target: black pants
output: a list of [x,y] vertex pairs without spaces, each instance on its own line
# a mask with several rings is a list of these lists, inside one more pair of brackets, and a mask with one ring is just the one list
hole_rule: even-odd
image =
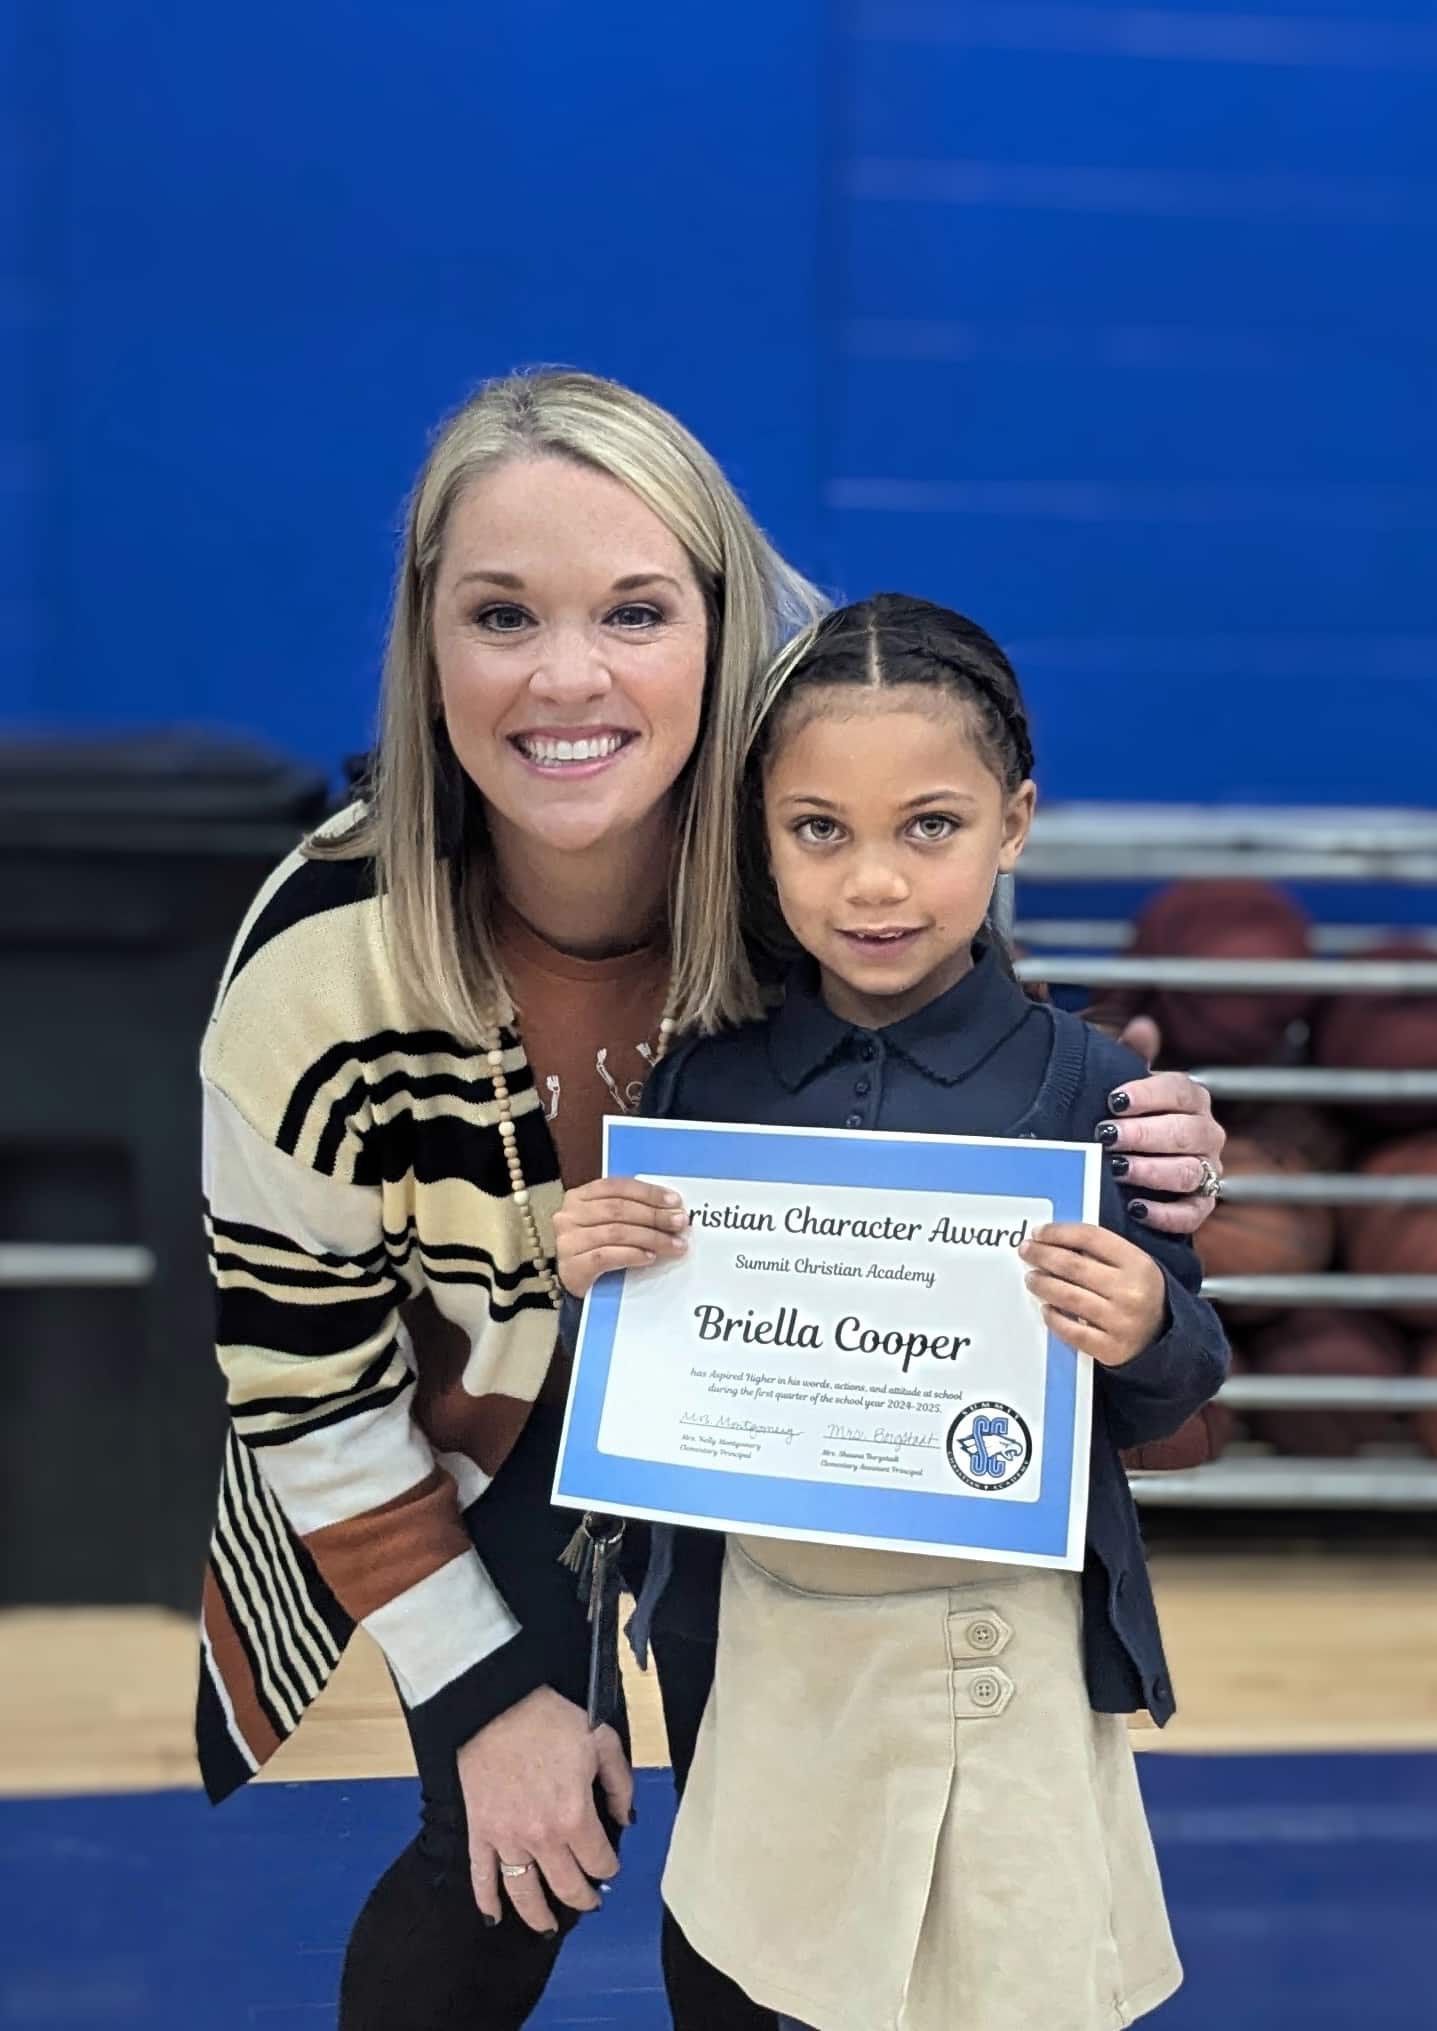
[[[342,1976],[338,2031],[517,2031],[527,2022],[580,1915],[551,1899],[561,1931],[556,1939],[541,1938],[507,1909],[498,1927],[486,1928],[472,1898],[462,1794],[452,1756],[435,1768],[421,1764],[421,1829],[372,1890],[351,1934]],[[468,1514],[470,1532],[497,1586],[525,1627],[541,1628],[568,1670],[555,1673],[555,1688],[582,1706],[587,1693],[588,1629],[571,1574],[557,1563],[577,1519],[549,1503],[560,1419],[541,1405],[490,1489]],[[713,1674],[716,1546],[697,1537],[682,1547],[668,1601],[655,1626],[653,1647],[677,1788],[685,1781]],[[697,1954],[666,1910],[661,1937],[664,1975],[675,2031],[776,2031],[776,2020]],[[630,1555],[642,1556],[642,1534],[630,1530]],[[601,1816],[616,1846],[619,1831]]]

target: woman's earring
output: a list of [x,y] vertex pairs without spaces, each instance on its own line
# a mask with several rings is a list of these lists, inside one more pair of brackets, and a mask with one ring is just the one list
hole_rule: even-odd
[[435,807],[434,818],[436,858],[453,859],[459,855],[465,835],[467,796],[467,779],[452,745],[445,720],[441,717],[435,720],[433,728],[434,745]]

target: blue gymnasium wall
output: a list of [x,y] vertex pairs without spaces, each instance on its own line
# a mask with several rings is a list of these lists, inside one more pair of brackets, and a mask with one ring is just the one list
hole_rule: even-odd
[[905,585],[964,605],[1013,646],[1034,702],[1049,794],[1427,802],[1437,745],[1437,396],[1437,4],[1424,0],[1153,0],[1153,5],[732,0],[720,14],[643,0],[597,8],[574,0],[256,0],[238,12],[176,0],[10,0],[0,36],[0,719],[73,728],[179,721],[246,728],[326,763],[365,739],[400,503],[430,424],[480,376],[528,359],[563,358],[627,378],[677,409],[718,454],[794,560],[842,592]]

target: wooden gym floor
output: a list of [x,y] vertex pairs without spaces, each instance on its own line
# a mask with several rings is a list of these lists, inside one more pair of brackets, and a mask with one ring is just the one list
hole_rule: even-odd
[[[1171,1550],[1154,1555],[1154,1577],[1181,1712],[1167,1730],[1137,1729],[1137,1746],[1166,1752],[1437,1749],[1437,1562],[1416,1548],[1378,1546],[1353,1556]],[[49,1610],[0,1613],[0,1796],[178,1788],[196,1783],[189,1738],[195,1639],[185,1618],[147,1609]],[[333,1683],[265,1775],[279,1781],[401,1776],[412,1772],[407,1742],[378,1653],[362,1636],[352,1646]],[[667,1760],[652,1676],[629,1675],[637,1762],[654,1766]]]

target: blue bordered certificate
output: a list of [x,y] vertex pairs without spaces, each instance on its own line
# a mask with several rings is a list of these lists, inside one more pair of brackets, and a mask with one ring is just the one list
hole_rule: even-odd
[[641,1177],[679,1191],[692,1219],[685,1258],[599,1279],[585,1305],[554,1488],[558,1505],[753,1534],[1070,1569],[1083,1565],[1093,1365],[1047,1331],[1017,1250],[1046,1221],[1097,1221],[1101,1154],[1096,1145],[607,1118],[605,1175]]

